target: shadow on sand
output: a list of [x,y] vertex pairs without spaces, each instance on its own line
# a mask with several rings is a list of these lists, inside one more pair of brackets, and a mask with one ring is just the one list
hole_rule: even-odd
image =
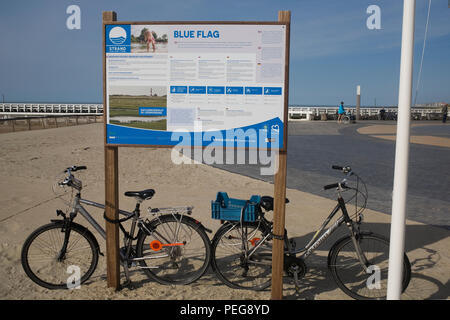
[[[444,283],[433,276],[437,273],[448,273],[448,267],[442,259],[441,254],[428,246],[449,237],[450,232],[444,229],[425,225],[407,225],[406,230],[406,250],[411,263],[412,273],[410,284],[402,296],[403,299],[421,300],[426,299],[448,299],[450,295],[449,279]],[[329,299],[346,299],[350,298],[338,288],[327,268],[327,255],[329,250],[336,241],[347,234],[345,227],[341,227],[306,260],[307,270],[305,277],[301,279],[301,288],[296,292],[292,279],[284,276],[284,299],[293,300],[311,300],[322,294],[330,292]],[[211,285],[213,291],[215,286],[226,286],[218,280],[210,267],[202,278],[190,285]],[[361,230],[368,230],[388,237],[390,225],[383,223],[363,223]],[[315,233],[311,232],[300,237],[293,238],[299,247],[304,246]],[[135,288],[139,288],[153,281],[145,278],[132,283]],[[131,272],[131,279],[135,275],[141,271],[137,270]],[[328,299],[326,294],[322,298]],[[105,274],[99,277],[104,278]],[[270,292],[270,288],[265,290]]]

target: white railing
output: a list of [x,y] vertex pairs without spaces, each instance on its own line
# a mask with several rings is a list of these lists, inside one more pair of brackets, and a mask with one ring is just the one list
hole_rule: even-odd
[[[312,120],[316,117],[323,115],[321,114],[332,115],[336,115],[339,107],[310,107],[290,106],[288,111],[289,115],[289,120]],[[368,108],[360,107],[360,114],[363,119],[369,117],[375,117],[380,114],[380,110],[384,109],[386,114],[397,114],[398,109],[394,107],[376,107]],[[411,112],[412,116],[416,118],[425,119],[430,118],[429,116],[436,114],[441,114],[441,108],[411,108]],[[356,115],[356,107],[345,107],[345,111],[350,111],[354,115]]]
[[52,104],[30,103],[0,103],[0,114],[5,115],[75,115],[103,115],[103,104]]
[[[30,103],[0,103],[0,115],[20,115],[24,116],[33,115],[103,115],[103,104],[52,104]],[[334,115],[337,113],[338,107],[321,107],[289,106],[289,119],[293,120],[296,118],[312,120],[315,117],[323,115],[321,114]],[[441,108],[411,108],[412,114],[422,118],[427,118],[427,115],[436,114],[441,114]],[[370,117],[378,116],[382,107],[372,108],[360,107],[361,118]],[[396,113],[398,108],[388,107],[384,107],[386,113]],[[356,114],[356,107],[346,107],[346,110]]]

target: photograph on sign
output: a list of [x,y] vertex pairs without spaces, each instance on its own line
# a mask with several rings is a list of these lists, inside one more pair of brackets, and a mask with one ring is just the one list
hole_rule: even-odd
[[168,52],[168,34],[167,27],[163,25],[161,26],[135,25],[131,25],[131,52],[136,53],[145,53],[149,52],[166,53]]
[[153,24],[115,24],[105,26],[106,114],[106,143],[117,145],[139,145],[172,146],[183,144],[179,131],[191,135],[208,132],[199,139],[187,139],[192,146],[207,146],[213,143],[218,146],[231,147],[241,146],[248,147],[283,149],[285,101],[286,24],[183,24],[177,25]]
[[166,124],[167,98],[166,87],[162,86],[111,86],[109,89],[109,123],[123,126],[155,130],[167,130]]

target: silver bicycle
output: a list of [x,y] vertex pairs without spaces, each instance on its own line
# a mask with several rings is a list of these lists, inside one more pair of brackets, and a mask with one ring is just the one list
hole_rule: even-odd
[[[162,284],[189,284],[200,278],[208,268],[211,254],[210,241],[206,233],[211,231],[203,226],[201,222],[191,217],[193,207],[149,208],[146,217],[141,217],[140,206],[143,201],[151,199],[156,192],[151,188],[141,191],[127,191],[124,196],[136,198],[136,205],[133,212],[118,210],[124,218],[116,220],[105,219],[112,223],[118,223],[124,235],[123,246],[120,250],[120,259],[126,278],[125,284],[132,288],[130,278],[130,268],[134,267],[142,270],[152,279]],[[65,289],[72,285],[68,272],[78,270],[80,284],[84,283],[94,272],[98,263],[99,255],[103,255],[95,236],[85,227],[73,221],[78,214],[82,215],[93,228],[106,240],[106,232],[84,207],[82,204],[104,209],[105,205],[81,198],[82,182],[74,177],[74,172],[86,169],[86,166],[73,166],[65,170],[66,177],[57,186],[74,189],[76,194],[73,198],[69,215],[57,209],[57,216],[61,217],[35,230],[26,240],[22,249],[21,260],[25,273],[37,284],[50,289]],[[131,219],[131,227],[127,232],[122,223]]]
[[[359,229],[363,220],[362,212],[365,208],[367,201],[367,190],[361,178],[354,173],[350,167],[333,166],[333,169],[340,170],[347,176],[341,182],[324,186],[325,190],[336,189],[338,194],[337,204],[315,234],[304,247],[298,247],[296,242],[289,238],[286,229],[283,235],[275,235],[272,231],[273,223],[265,218],[265,212],[273,210],[273,198],[269,196],[263,196],[258,204],[247,201],[246,206],[251,205],[255,206],[257,213],[255,221],[244,221],[246,207],[242,207],[241,221],[227,221],[216,233],[212,241],[212,267],[217,276],[222,282],[231,287],[241,289],[263,290],[270,286],[272,273],[272,240],[276,238],[284,241],[284,270],[286,275],[293,278],[297,289],[301,286],[300,280],[307,272],[306,259],[340,227],[345,226],[349,233],[332,245],[328,255],[327,264],[333,278],[338,286],[348,295],[356,299],[382,299],[386,297],[389,248],[389,240],[383,236]],[[411,265],[405,253],[403,269],[403,291],[408,286],[411,275]],[[359,194],[364,200],[361,207],[356,206],[356,214],[350,215],[345,204]],[[351,176],[357,176],[356,188],[347,185],[347,179]],[[350,199],[344,200],[343,193],[348,190],[356,191]],[[327,228],[333,218],[340,210],[341,214],[331,226]],[[365,193],[360,190],[360,184],[364,185]]]

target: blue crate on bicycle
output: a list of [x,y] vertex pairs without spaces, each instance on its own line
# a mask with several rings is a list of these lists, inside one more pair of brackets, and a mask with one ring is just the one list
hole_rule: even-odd
[[[241,221],[241,216],[243,213],[243,221],[249,222],[253,222],[256,220],[258,211],[257,206],[261,198],[260,196],[254,195],[248,200],[229,198],[226,192],[218,192],[217,197],[215,201],[211,201],[211,205],[212,217],[214,219],[230,221]],[[244,212],[242,212],[245,206]]]

